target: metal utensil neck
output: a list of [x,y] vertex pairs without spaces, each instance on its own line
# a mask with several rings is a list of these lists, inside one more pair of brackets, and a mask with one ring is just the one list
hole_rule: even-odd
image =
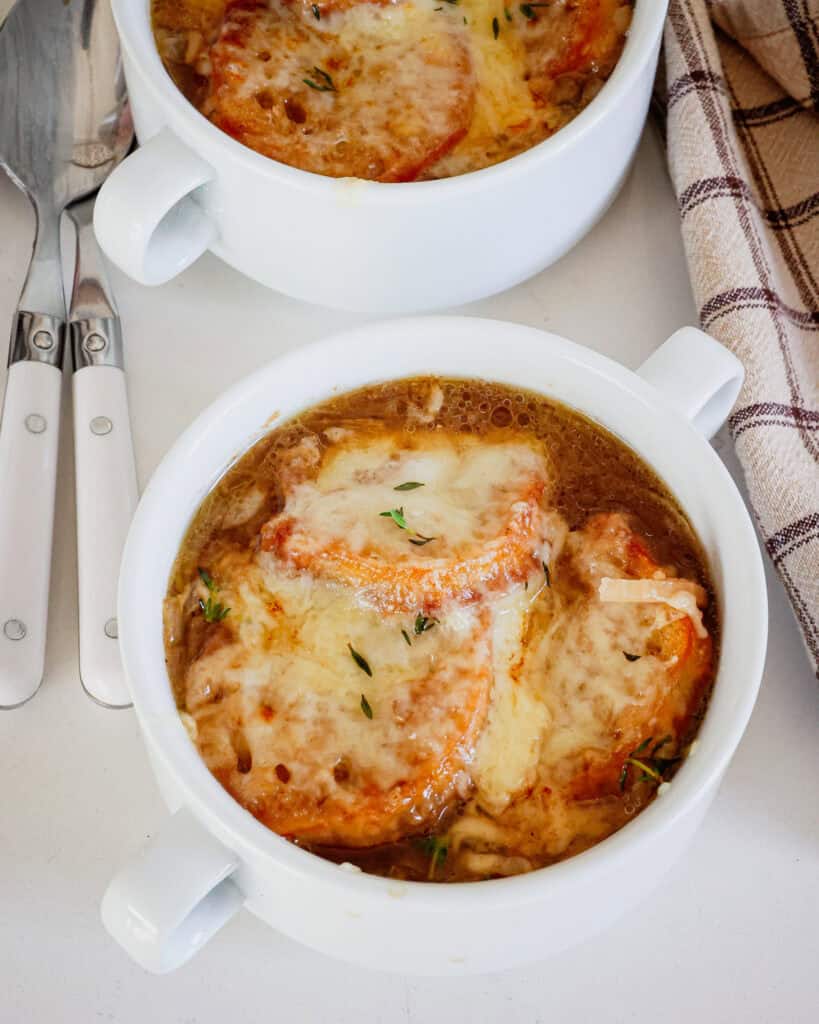
[[118,317],[92,317],[70,321],[69,328],[74,371],[90,366],[112,366],[120,369],[124,369],[122,336],[120,323]]
[[19,310],[13,321],[9,352],[8,365],[23,361],[40,362],[62,369],[65,341],[65,325],[63,319],[50,315]]

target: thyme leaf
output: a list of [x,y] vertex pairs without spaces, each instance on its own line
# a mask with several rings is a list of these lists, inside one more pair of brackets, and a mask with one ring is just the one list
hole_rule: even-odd
[[410,491],[424,486],[424,482],[408,481],[393,488],[396,491],[401,492]]
[[492,26],[493,36],[496,41],[498,39],[500,30],[498,18],[494,17],[492,20]]
[[[403,506],[379,513],[380,517],[390,518],[399,528],[413,535],[408,538],[410,543],[416,546],[422,546],[439,538],[436,537],[428,537],[410,528],[405,517]],[[413,482],[413,488],[424,485]],[[411,489],[404,485],[400,488],[394,488],[397,490],[402,489]]]
[[551,583],[550,572],[549,568],[545,561],[542,561],[542,566],[545,576],[545,584],[547,587],[551,587]]
[[302,78],[303,83],[315,90],[321,92],[337,92],[336,87],[330,75],[321,68],[314,66],[311,73],[320,81],[318,82],[309,78]]
[[408,646],[412,646],[411,640],[407,630],[402,628],[401,631],[402,635]]
[[404,511],[403,507],[392,509],[379,513],[380,517],[391,518],[400,529],[405,530],[409,529],[404,515]]
[[321,20],[321,12],[318,4],[314,2],[311,6],[311,10],[316,20]]
[[647,755],[643,753],[653,741],[653,737],[646,738],[627,756],[623,764],[619,780],[619,787],[621,792],[625,789],[630,769],[636,769],[640,772],[639,781],[645,781],[652,780],[658,783],[662,782],[670,768],[682,759],[678,757],[665,757],[659,756],[659,751],[668,743],[673,740],[670,734],[663,737],[655,743]]
[[546,2],[538,2],[536,3],[523,3],[519,5],[520,12],[529,20],[537,20],[536,8],[546,8],[550,6],[550,3]]
[[631,653],[624,651],[623,653],[626,660],[630,662],[634,662],[640,659],[642,655]]
[[200,566],[197,571],[199,576],[209,592],[213,593],[218,590],[218,588],[209,572]]
[[409,538],[410,543],[416,546],[423,546],[432,541],[437,540],[437,537],[427,537],[417,532],[414,537]]
[[372,677],[372,669],[367,661],[359,652],[354,649],[349,641],[347,645],[353,659],[356,664],[367,676]]
[[416,636],[419,636],[432,628],[440,621],[436,619],[427,617],[420,613],[416,617],[414,624],[414,632]]
[[198,603],[206,622],[211,623],[218,623],[224,620],[227,616],[231,609],[213,600],[212,596],[209,596],[206,602],[200,598]]
[[433,879],[437,869],[445,863],[448,854],[449,842],[445,837],[437,836],[425,836],[416,841],[418,847],[430,856],[430,861],[428,877],[429,881]]
[[372,708],[364,694],[361,694],[361,698],[360,705],[361,709],[364,714],[369,720],[373,720],[373,712]]

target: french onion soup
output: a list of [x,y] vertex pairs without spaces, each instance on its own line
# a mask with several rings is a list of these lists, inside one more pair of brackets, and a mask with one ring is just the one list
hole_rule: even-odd
[[434,882],[478,880],[526,872],[574,855],[617,831],[652,800],[686,756],[711,689],[719,632],[706,561],[690,525],[662,482],[624,443],[578,413],[542,396],[492,383],[429,377],[384,383],[332,398],[272,430],[231,466],[198,509],[174,565],[164,609],[166,658],[179,711],[193,743],[219,783],[263,824],[311,852],[376,874]]
[[323,175],[393,182],[443,178],[483,168],[523,152],[557,132],[596,96],[620,57],[631,18],[633,0],[554,0],[520,4],[493,0],[152,0],[153,29],[159,52],[173,80],[193,104],[218,127],[250,148],[280,162]]

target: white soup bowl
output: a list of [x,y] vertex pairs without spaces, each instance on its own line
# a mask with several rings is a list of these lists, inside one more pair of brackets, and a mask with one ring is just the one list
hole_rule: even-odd
[[[690,327],[677,332],[635,373],[602,356],[556,336],[529,327],[469,318],[423,318],[369,324],[285,355],[232,388],[193,423],[167,454],[142,497],[126,546],[119,587],[119,625],[122,656],[138,718],[160,788],[173,815],[144,851],[113,880],[103,900],[103,923],[136,960],[152,971],[167,971],[188,959],[241,905],[292,938],[331,955],[370,966],[410,973],[461,973],[499,969],[544,957],[603,928],[646,895],[685,849],[711,801],[748,722],[762,674],[767,632],[766,590],[757,539],[742,498],[707,440],[728,416],[744,376],[737,360],[711,338]],[[518,877],[470,883],[408,883],[352,872],[301,849],[267,829],[228,795],[205,766],[177,714],[164,660],[162,606],[174,559],[196,508],[231,462],[267,431],[272,413],[282,421],[333,395],[371,383],[425,374],[486,379],[526,388],[573,406],[620,437],[658,473],[685,509],[707,552],[716,588],[722,632],[715,689],[694,750],[665,792],[619,832],[569,860]]]
[[623,55],[599,95],[567,126],[532,149],[494,166],[450,179],[404,183],[384,183],[324,177],[279,163],[252,151],[214,126],[183,97],[161,64],[151,30],[148,0],[111,0],[122,44],[125,73],[140,149],[122,163],[103,186],[95,208],[95,228],[102,248],[121,269],[143,284],[162,284],[183,270],[208,249],[251,278],[290,296],[331,307],[382,313],[417,312],[465,303],[508,288],[553,263],[583,236],[607,208],[620,187],[642,131],[656,68],[667,0],[638,0]]

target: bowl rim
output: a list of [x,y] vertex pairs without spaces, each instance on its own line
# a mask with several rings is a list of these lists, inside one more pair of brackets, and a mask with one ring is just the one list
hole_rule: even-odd
[[413,182],[376,182],[355,178],[334,178],[290,166],[260,154],[234,139],[211,123],[184,96],[164,69],[152,34],[150,22],[150,0],[112,0],[112,7],[124,53],[139,70],[156,103],[172,114],[171,129],[181,122],[221,159],[243,165],[247,171],[288,187],[324,193],[355,189],[356,200],[425,202],[440,192],[442,199],[453,189],[463,192],[492,186],[495,181],[528,175],[532,166],[551,159],[559,159],[561,154],[594,130],[597,124],[625,99],[660,40],[669,0],[635,0],[634,14],[624,49],[612,73],[597,96],[571,121],[553,135],[527,150],[491,166],[453,177]]
[[[202,412],[167,451],[143,494],[126,543],[119,586],[120,648],[138,719],[150,752],[169,773],[184,802],[207,828],[243,857],[257,865],[260,857],[272,867],[315,885],[342,888],[364,898],[389,898],[400,883],[406,906],[438,910],[479,905],[487,908],[520,904],[557,885],[582,885],[592,874],[617,870],[646,839],[667,831],[716,787],[746,728],[762,678],[767,640],[767,591],[758,540],[740,493],[715,451],[682,414],[669,406],[667,397],[619,363],[556,335],[528,326],[478,318],[433,316],[370,322],[287,352],[239,381]],[[724,677],[739,678],[739,692],[712,700],[698,736],[696,756],[690,755],[667,789],[622,829],[574,857],[522,875],[477,882],[447,883],[403,882],[346,870],[289,842],[260,823],[219,785],[189,740],[175,708],[165,667],[160,609],[147,609],[145,595],[153,587],[147,556],[164,519],[166,504],[191,460],[220,439],[235,459],[271,427],[260,422],[256,436],[242,432],[241,446],[228,440],[225,422],[261,394],[272,404],[271,392],[299,379],[307,390],[311,365],[334,365],[355,347],[381,345],[385,332],[410,330],[426,337],[430,355],[442,332],[467,334],[483,331],[487,339],[524,349],[536,342],[538,357],[556,366],[569,364],[641,410],[670,424],[677,443],[668,463],[687,448],[710,481],[703,498],[714,527],[717,556],[743,569],[716,586],[722,606],[722,646],[714,693],[729,686]],[[198,497],[184,518],[183,533],[198,504],[230,462],[229,455],[215,472],[197,482]],[[369,377],[364,366],[359,386],[392,375]],[[325,398],[343,389],[323,387]],[[315,399],[305,397],[299,408],[314,404]],[[413,372],[399,372],[392,379],[411,377]],[[544,388],[529,383],[525,386],[544,394]],[[662,466],[648,462],[663,479]],[[163,594],[171,565],[166,563]],[[729,648],[734,662],[725,664]],[[580,409],[594,418],[593,409]]]

